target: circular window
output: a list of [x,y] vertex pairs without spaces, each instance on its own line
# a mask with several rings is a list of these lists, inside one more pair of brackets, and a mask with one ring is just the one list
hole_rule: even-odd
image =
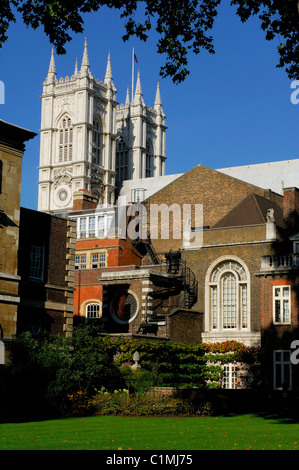
[[71,192],[69,187],[68,186],[65,186],[58,188],[55,194],[55,202],[58,206],[62,206],[62,207],[69,203],[71,196]]
[[138,303],[136,297],[132,293],[128,292],[121,293],[114,299],[112,307],[112,315],[115,321],[122,324],[126,324],[131,322],[135,317],[138,311]]
[[64,202],[67,199],[68,195],[67,191],[65,189],[61,189],[58,193],[58,197],[60,201]]

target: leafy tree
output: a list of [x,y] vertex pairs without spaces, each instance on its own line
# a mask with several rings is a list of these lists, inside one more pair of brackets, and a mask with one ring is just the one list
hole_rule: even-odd
[[47,411],[57,414],[66,412],[69,404],[68,396],[75,395],[81,393],[87,400],[95,394],[95,390],[104,386],[107,390],[113,390],[125,384],[118,368],[113,362],[113,358],[106,349],[104,344],[99,338],[99,329],[91,326],[74,328],[72,339],[59,336],[48,336],[42,335],[35,337],[28,332],[21,334],[12,342],[10,355],[11,363],[9,370],[12,381],[12,389],[14,393],[15,406],[20,411],[29,413]]
[[[150,31],[154,26],[159,35],[157,46],[157,52],[166,55],[166,61],[160,72],[163,77],[170,76],[175,84],[184,80],[189,73],[187,68],[189,49],[197,55],[202,49],[214,54],[213,38],[209,35],[222,0],[144,0],[140,1],[132,0],[123,1],[119,0],[74,0],[70,2],[66,0],[34,0],[1,0],[0,7],[0,48],[7,39],[7,32],[10,23],[16,21],[16,12],[20,13],[25,24],[35,29],[42,26],[51,43],[55,46],[59,54],[65,53],[65,44],[71,40],[70,32],[82,33],[84,22],[82,16],[86,13],[94,12],[105,6],[109,8],[119,10],[121,18],[125,19],[125,33],[123,37],[124,42],[133,36],[146,41]],[[298,0],[231,0],[231,5],[236,6],[236,13],[243,23],[251,17],[257,15],[261,22],[261,28],[265,31],[266,39],[271,40],[277,37],[282,41],[278,47],[279,57],[278,67],[284,67],[290,78],[299,78],[299,43],[298,14],[299,4]],[[142,13],[142,21],[137,20],[136,13]]]

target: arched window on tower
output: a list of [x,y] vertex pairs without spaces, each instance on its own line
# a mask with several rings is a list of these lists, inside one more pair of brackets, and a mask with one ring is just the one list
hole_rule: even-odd
[[226,260],[221,262],[213,269],[209,279],[210,315],[210,326],[211,330],[216,330],[220,331],[227,330],[243,330],[249,328],[249,301],[248,297],[249,281],[247,272],[241,264],[234,260]]
[[129,178],[129,154],[128,149],[126,144],[122,138],[121,138],[117,140],[116,149],[116,184],[120,184],[122,181],[130,179]]
[[154,161],[152,147],[150,143],[148,142],[147,141],[146,150],[146,161],[145,176],[148,177],[152,177],[154,173]]
[[102,141],[102,128],[100,120],[97,118],[93,121],[92,142],[92,163],[93,163],[97,165],[102,166],[102,146],[103,148]]
[[71,118],[65,115],[61,121],[59,127],[59,162],[71,161],[73,157],[73,128]]

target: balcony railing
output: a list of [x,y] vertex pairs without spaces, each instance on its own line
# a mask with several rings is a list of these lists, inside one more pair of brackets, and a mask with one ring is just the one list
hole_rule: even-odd
[[299,254],[289,254],[287,255],[275,255],[263,256],[261,262],[261,271],[269,271],[284,270],[299,269]]

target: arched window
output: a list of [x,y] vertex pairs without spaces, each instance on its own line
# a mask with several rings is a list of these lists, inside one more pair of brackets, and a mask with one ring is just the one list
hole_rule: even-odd
[[145,176],[148,177],[152,177],[154,173],[154,165],[152,148],[151,144],[148,142],[147,141],[146,150],[146,167]]
[[129,154],[128,149],[126,144],[122,138],[121,139],[117,140],[116,149],[116,183],[118,184],[125,180],[129,180]]
[[70,117],[66,116],[61,120],[59,127],[59,162],[71,161],[73,156],[73,128],[72,123]]
[[226,260],[221,262],[212,270],[209,281],[210,317],[210,326],[212,330],[240,330],[249,328],[249,310],[248,287],[249,281],[247,271],[240,263],[234,260]]
[[92,163],[96,164],[97,165],[102,166],[102,128],[100,120],[97,118],[93,121],[92,142]]
[[100,305],[99,303],[88,303],[86,307],[86,318],[89,319],[93,319],[100,318],[101,314],[101,310]]

